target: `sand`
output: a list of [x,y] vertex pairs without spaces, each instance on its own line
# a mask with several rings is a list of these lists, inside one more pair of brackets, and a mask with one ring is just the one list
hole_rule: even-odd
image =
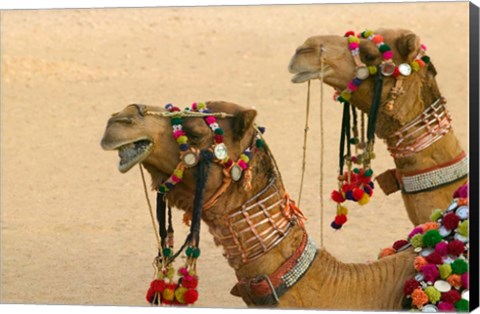
[[[1,17],[2,47],[1,74],[1,303],[120,305],[146,306],[145,293],[153,274],[151,263],[155,254],[155,240],[137,166],[125,175],[117,171],[118,158],[115,153],[102,151],[99,144],[107,118],[132,102],[161,106],[169,102],[185,107],[198,100],[227,100],[258,109],[258,123],[267,127],[266,138],[276,157],[286,185],[292,196],[297,198],[300,178],[306,85],[291,84],[287,66],[296,47],[310,36],[320,34],[342,34],[349,29],[362,30],[368,27],[399,27],[411,29],[422,38],[438,71],[438,83],[453,116],[454,129],[465,149],[468,143],[468,3],[423,3],[419,4],[316,5],[189,8],[3,11]],[[411,227],[399,193],[386,197],[379,189],[369,205],[361,208],[350,205],[349,221],[342,231],[336,233],[328,226],[336,208],[327,196],[336,185],[337,153],[341,109],[331,98],[332,89],[325,87],[325,182],[324,186],[325,210],[324,241],[327,248],[333,255],[346,262],[363,262],[376,259],[379,250],[406,236]],[[199,261],[200,291],[199,307],[244,307],[241,300],[230,295],[229,291],[235,282],[235,276],[204,227],[202,233],[202,255]],[[319,168],[319,84],[313,81],[313,90],[306,178],[301,208],[308,217],[307,229],[316,242],[320,243]],[[379,173],[394,166],[383,143],[378,141],[374,169]],[[178,213],[174,218],[179,243],[187,231]]]

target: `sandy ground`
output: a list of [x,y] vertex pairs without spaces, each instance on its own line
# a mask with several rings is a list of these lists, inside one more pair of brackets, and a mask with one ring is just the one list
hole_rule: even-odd
[[[198,100],[227,100],[259,109],[258,122],[267,127],[266,137],[277,158],[286,185],[296,199],[300,178],[306,86],[291,84],[287,64],[296,47],[309,36],[320,34],[343,34],[346,30],[385,27],[409,28],[421,36],[438,71],[438,81],[454,119],[454,127],[465,149],[468,141],[468,3],[423,3],[418,4],[318,5],[246,7],[15,11],[1,12],[2,51],[1,105],[1,303],[16,303],[119,305],[147,306],[144,296],[153,274],[151,263],[155,253],[155,243],[138,167],[123,175],[117,172],[117,154],[102,151],[99,143],[109,115],[131,103],[161,105],[170,102],[184,107]],[[362,262],[375,259],[379,249],[406,235],[411,227],[398,194],[386,197],[378,190],[370,205],[360,208],[350,207],[350,221],[341,232],[333,232],[328,224],[336,209],[327,196],[335,186],[341,107],[331,100],[331,88],[325,88],[325,186],[326,209],[325,246],[339,259],[350,262]],[[235,282],[234,274],[204,227],[202,238],[203,253],[199,261],[200,285],[199,307],[244,307],[243,303],[228,293]],[[302,207],[309,219],[306,227],[316,241],[320,242],[319,203],[319,87],[314,81],[306,181]],[[393,166],[383,143],[379,142],[374,168],[379,173]],[[178,238],[188,231],[180,223],[181,215],[175,215]]]

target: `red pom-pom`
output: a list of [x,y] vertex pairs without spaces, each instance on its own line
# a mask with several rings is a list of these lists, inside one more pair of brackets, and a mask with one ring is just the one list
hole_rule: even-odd
[[419,282],[418,282],[414,279],[410,279],[406,281],[404,285],[404,294],[406,295],[410,295],[413,291],[419,287]]
[[351,31],[347,31],[344,36],[344,37],[355,36],[355,33],[354,32],[350,30]]
[[332,190],[331,196],[332,200],[337,203],[341,203],[345,201],[345,199],[341,193],[339,191],[335,190],[333,192]]
[[458,226],[460,219],[455,213],[452,212],[444,216],[443,221],[443,225],[444,225],[446,229],[453,230]]
[[223,135],[214,135],[215,144],[216,143],[222,143],[223,141]]
[[342,214],[335,216],[335,224],[340,225],[341,225],[345,224],[347,220],[347,216],[343,214]]
[[347,192],[353,189],[354,188],[353,185],[349,184],[343,184],[342,187],[342,192],[346,193]]
[[443,301],[454,304],[454,303],[458,302],[461,298],[461,296],[459,292],[454,289],[450,290],[450,291],[442,293],[441,296],[442,301]]
[[394,70],[393,74],[392,74],[394,78],[396,78],[401,74],[397,65],[394,69]]
[[146,297],[147,302],[151,304],[152,303],[153,303],[155,295],[155,293],[152,288],[149,288],[147,292]]
[[196,300],[197,302],[198,296],[198,292],[194,289],[188,289],[185,293],[184,295],[184,299],[186,304],[193,304]]
[[357,201],[361,199],[363,196],[365,192],[362,189],[356,188],[354,189],[353,190],[353,196]]
[[408,244],[409,244],[409,242],[405,240],[399,240],[395,242],[394,243],[392,247],[397,251],[401,248]]
[[426,260],[430,263],[437,264],[442,264],[443,262],[442,256],[438,253],[434,251],[431,254],[426,257]]
[[196,277],[192,276],[184,276],[181,281],[182,285],[186,288],[196,288],[198,284],[198,280]]
[[447,246],[448,253],[452,255],[458,256],[462,254],[463,253],[465,249],[464,245],[461,241],[457,240],[452,240],[454,241],[449,242]]
[[162,293],[165,288],[167,284],[162,280],[160,280],[156,279],[158,280],[153,280],[151,283],[151,287],[155,293],[156,292]]

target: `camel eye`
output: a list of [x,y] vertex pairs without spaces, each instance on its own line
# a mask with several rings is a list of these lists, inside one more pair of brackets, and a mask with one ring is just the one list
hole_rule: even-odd
[[375,61],[376,57],[375,55],[370,54],[367,54],[365,55],[365,59],[367,62],[371,62]]

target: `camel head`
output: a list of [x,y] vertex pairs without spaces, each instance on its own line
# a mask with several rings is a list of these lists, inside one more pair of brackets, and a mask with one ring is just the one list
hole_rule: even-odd
[[[118,170],[124,174],[140,162],[152,176],[152,184],[155,188],[172,174],[180,161],[180,151],[179,146],[173,136],[171,117],[161,116],[168,111],[162,108],[142,105],[130,105],[121,111],[112,115],[108,122],[101,144],[102,149],[113,151],[118,151],[119,159]],[[251,127],[256,114],[256,110],[244,108],[234,104],[223,102],[206,102],[207,107],[213,112],[223,112],[233,116],[225,118],[217,118],[217,122],[224,131],[224,137],[223,141],[227,147],[229,156],[236,160],[243,150],[250,145],[254,131]],[[214,142],[214,134],[202,117],[183,117],[182,128],[188,138],[189,145],[199,151],[211,147]],[[223,176],[222,171],[223,167],[214,164],[211,168],[206,189],[206,196],[221,185]],[[194,188],[194,167],[186,167],[181,184],[191,192]]]
[[[323,78],[324,82],[339,92],[343,91],[355,76],[356,65],[348,46],[347,37],[330,35],[323,35],[310,37],[301,45],[297,49],[289,64],[289,70],[293,75],[292,82],[301,83],[309,80]],[[384,107],[380,109],[379,124],[377,134],[381,138],[385,137],[392,133],[395,129],[411,120],[415,117],[440,96],[435,80],[436,71],[431,63],[425,67],[404,78],[403,83],[404,92],[398,97],[396,106],[390,111]],[[403,63],[411,64],[421,50],[421,42],[419,37],[411,31],[400,29],[381,29],[373,32],[382,36],[384,43],[391,47],[393,54],[393,61],[397,66]],[[352,93],[350,102],[363,112],[367,113],[370,107],[373,95],[374,76],[371,75],[361,83],[356,91]],[[370,40],[361,38],[359,43],[360,53],[360,59],[366,66],[375,66],[382,64],[382,54],[376,44]],[[395,83],[394,76],[384,77],[383,89],[381,99],[384,105],[387,101],[391,90]],[[323,70],[321,66],[321,57],[323,57]]]

